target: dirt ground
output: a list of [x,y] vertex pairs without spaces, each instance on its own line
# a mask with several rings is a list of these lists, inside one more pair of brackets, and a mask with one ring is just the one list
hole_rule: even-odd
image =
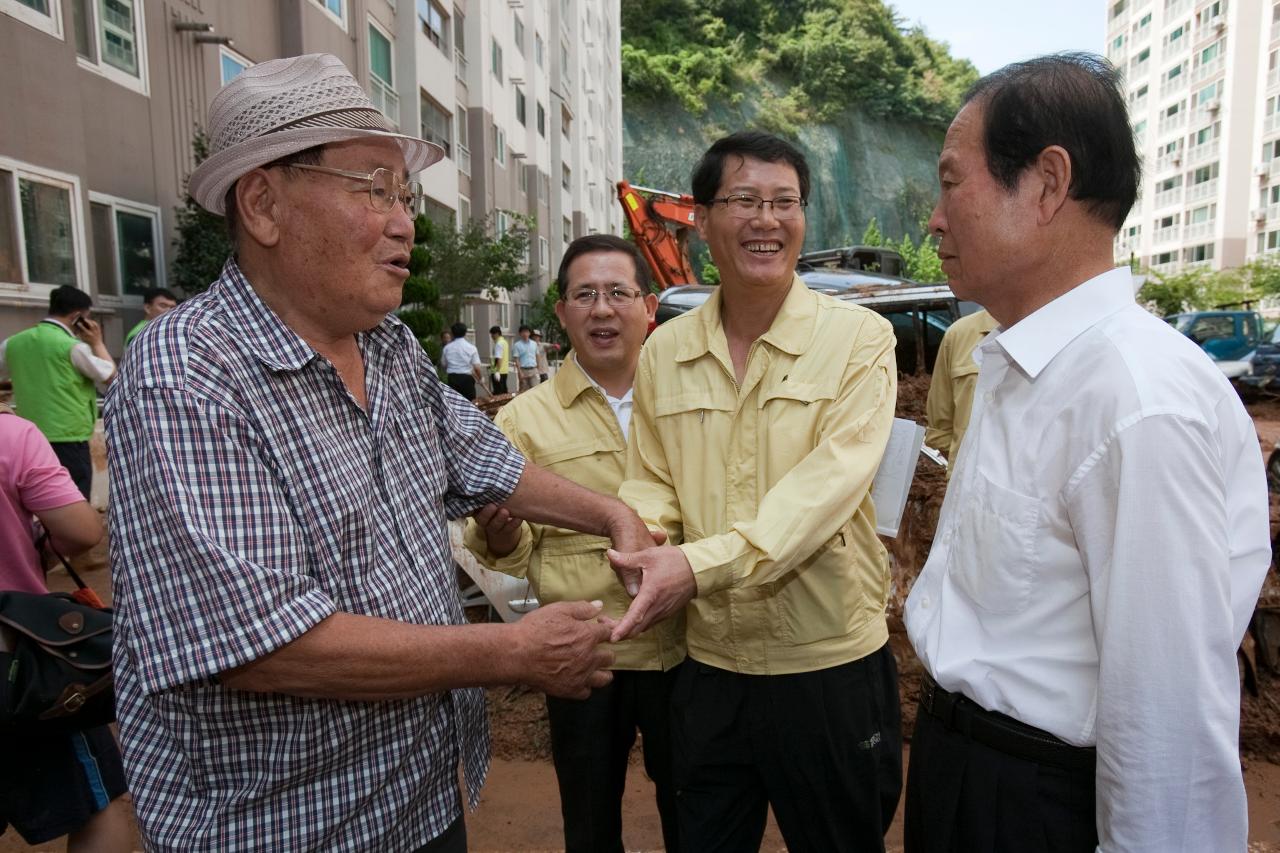
[[[542,695],[520,688],[502,688],[489,691],[494,761],[478,810],[467,817],[471,852],[485,853],[563,850],[562,829],[555,778],[549,757],[549,737]],[[1280,675],[1259,668],[1256,695],[1242,689],[1241,748],[1250,815],[1250,853],[1280,853]],[[894,591],[890,605],[893,647],[899,668],[904,730],[907,737],[913,728],[920,668],[901,629],[901,608],[913,580],[926,559],[945,488],[945,474],[930,462],[922,461],[912,490],[901,536],[888,545],[894,561]],[[661,851],[661,835],[651,789],[634,752],[623,803],[625,845],[628,851]],[[1250,405],[1265,456],[1280,439],[1280,400]],[[928,379],[905,378],[900,385],[899,415],[921,421]],[[88,583],[109,595],[104,545],[77,561]],[[64,851],[62,843],[30,849],[11,831],[0,836],[0,853],[39,850]],[[771,818],[762,851],[785,851],[785,844]],[[886,839],[890,853],[901,850],[901,810]],[[69,588],[70,582],[61,571],[50,575],[54,588]],[[1272,497],[1273,530],[1280,529],[1280,499]],[[1273,574],[1268,591],[1280,597],[1280,585]],[[903,755],[909,762],[909,746]]]

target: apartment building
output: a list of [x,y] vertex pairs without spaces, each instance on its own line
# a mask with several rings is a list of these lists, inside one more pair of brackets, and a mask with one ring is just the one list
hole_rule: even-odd
[[442,144],[448,157],[420,176],[429,199],[428,215],[442,224],[482,220],[497,232],[514,226],[516,212],[535,219],[529,259],[533,283],[525,291],[490,299],[479,281],[464,318],[470,326],[515,328],[546,290],[568,239],[590,232],[621,233],[622,218],[611,189],[621,175],[620,0],[279,0],[0,0],[0,51],[8,67],[0,88],[0,267],[0,339],[40,319],[51,288],[68,283],[94,295],[111,349],[119,352],[125,331],[140,317],[142,289],[165,285],[174,232],[174,214],[193,163],[192,139],[219,87],[256,61],[303,53],[326,52],[339,56],[365,85],[376,106],[401,128]]
[[1258,38],[1261,0],[1112,0],[1108,6],[1108,57],[1123,73],[1132,124],[1144,165],[1140,197],[1117,238],[1115,248],[1117,262],[1135,262],[1155,272],[1169,273],[1200,264],[1216,269],[1243,264],[1250,247],[1251,228],[1250,207],[1255,201],[1254,157],[1261,53]]

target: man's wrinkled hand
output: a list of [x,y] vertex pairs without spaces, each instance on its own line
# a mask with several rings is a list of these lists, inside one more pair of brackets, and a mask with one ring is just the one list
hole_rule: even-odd
[[[663,545],[666,540],[665,532],[658,530],[650,530],[633,510],[620,503],[622,509],[610,525],[609,534],[614,551],[624,553],[644,551],[656,545]],[[615,571],[628,594],[634,598],[638,594],[641,581],[641,576],[638,570],[620,569],[615,565]]]
[[487,548],[493,557],[502,558],[513,552],[519,544],[522,519],[514,516],[503,506],[491,503],[485,505],[473,515],[479,529],[486,541]]
[[653,625],[679,612],[696,596],[697,588],[692,569],[682,550],[674,546],[661,545],[636,552],[622,553],[614,549],[607,550],[607,556],[625,587],[629,578],[640,577],[638,591],[622,619],[613,628],[611,638],[614,643],[638,635]]
[[558,602],[544,606],[530,613],[514,624],[518,638],[516,651],[521,664],[520,681],[553,696],[574,699],[587,699],[592,689],[606,686],[613,678],[609,668],[615,660],[612,652],[601,646],[609,641],[610,627],[596,621],[602,610],[601,602]]

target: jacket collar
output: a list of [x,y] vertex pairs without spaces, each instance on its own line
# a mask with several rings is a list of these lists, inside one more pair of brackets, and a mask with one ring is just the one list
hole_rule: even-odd
[[[806,286],[799,276],[793,274],[790,289],[770,328],[759,340],[793,356],[802,354],[812,338],[817,314],[818,296]],[[726,339],[722,325],[722,290],[718,287],[706,302],[693,312],[695,321],[678,344],[676,358],[678,362],[691,361],[709,353],[721,354],[727,362],[728,356]]]
[[591,381],[581,367],[576,357],[576,352],[571,352],[568,358],[552,378],[553,386],[558,399],[563,408],[569,408],[583,392],[594,387]]

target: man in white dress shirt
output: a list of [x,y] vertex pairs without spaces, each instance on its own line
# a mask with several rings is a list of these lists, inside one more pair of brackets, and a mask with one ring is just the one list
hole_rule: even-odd
[[984,304],[1000,325],[973,351],[980,368],[972,417],[946,497],[932,551],[906,605],[907,630],[926,670],[911,757],[906,810],[907,853],[1010,851],[1244,851],[1247,837],[1246,802],[1238,756],[1239,687],[1235,656],[1269,561],[1267,496],[1261,456],[1252,422],[1224,377],[1195,345],[1134,303],[1128,268],[1113,269],[1112,240],[1136,198],[1139,164],[1115,70],[1098,56],[1058,54],[1008,66],[977,82],[948,131],[939,163],[941,194],[930,221],[949,282],[958,296]]

